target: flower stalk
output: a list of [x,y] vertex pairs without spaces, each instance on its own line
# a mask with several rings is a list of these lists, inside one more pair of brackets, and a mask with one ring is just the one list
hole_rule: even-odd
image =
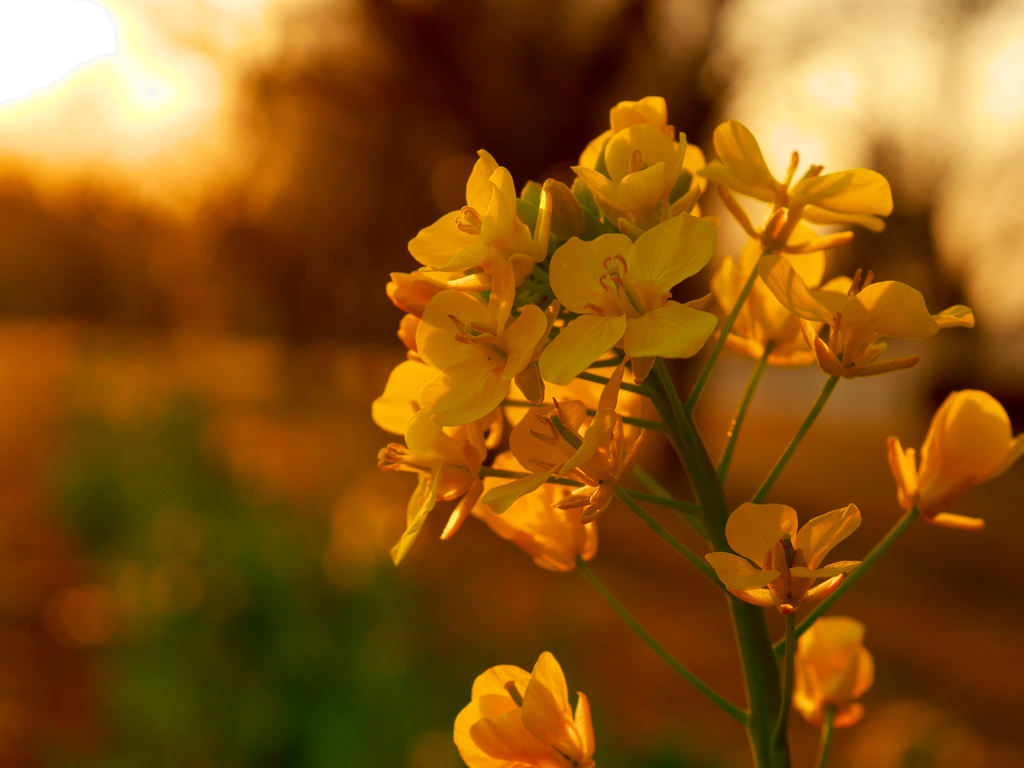
[[767,365],[768,358],[774,348],[774,342],[769,341],[765,346],[765,351],[753,371],[744,390],[739,407],[727,434],[727,441],[718,468],[718,475],[724,485],[740,430],[747,412]]

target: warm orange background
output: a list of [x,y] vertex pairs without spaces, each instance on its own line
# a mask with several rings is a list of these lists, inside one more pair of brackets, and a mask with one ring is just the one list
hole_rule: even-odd
[[[314,765],[443,768],[458,765],[449,730],[475,675],[494,663],[530,664],[551,649],[595,708],[599,765],[746,766],[745,743],[732,722],[706,705],[623,627],[578,574],[550,575],[473,519],[450,543],[437,541],[447,510],[439,509],[397,573],[386,553],[401,531],[412,478],[378,473],[375,452],[392,438],[371,424],[368,407],[404,351],[394,335],[400,315],[383,294],[388,272],[415,267],[404,246],[419,228],[459,205],[476,149],[486,147],[517,181],[573,178],[569,167],[618,100],[664,95],[673,124],[705,148],[719,119],[740,118],[760,137],[768,162],[781,171],[792,148],[827,170],[866,164],[892,180],[896,209],[884,234],[861,233],[832,259],[830,275],[862,267],[918,286],[933,310],[962,301],[974,307],[979,326],[913,345],[918,368],[866,381],[844,381],[770,496],[809,516],[855,501],[865,523],[836,553],[843,560],[863,554],[900,514],[884,454],[887,435],[917,446],[933,411],[951,389],[985,388],[1002,401],[1019,431],[1024,425],[1024,219],[1020,210],[1024,136],[1024,14],[1017,3],[581,0],[97,0],[117,28],[119,49],[0,109],[0,763],[12,765]],[[878,673],[863,723],[836,736],[833,766],[999,768],[1024,764],[1019,725],[1024,664],[1022,465],[962,498],[955,512],[985,517],[989,527],[975,535],[917,524],[844,601],[842,611],[865,622]],[[678,657],[738,702],[743,692],[723,601],[622,506],[602,517],[596,571]],[[740,440],[728,491],[738,504],[753,492],[811,405],[825,375],[807,370],[768,371]],[[752,362],[725,356],[697,412],[702,431],[716,456]],[[664,445],[655,441],[643,463],[681,496],[687,487]],[[797,765],[810,765],[817,733],[799,720],[793,727]],[[719,253],[737,253],[740,230],[723,220]],[[675,367],[682,385],[697,372],[691,361]],[[708,271],[685,290],[703,293]]]

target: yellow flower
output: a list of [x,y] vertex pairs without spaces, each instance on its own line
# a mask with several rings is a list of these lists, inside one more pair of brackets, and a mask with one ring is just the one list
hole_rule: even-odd
[[[708,222],[684,213],[648,230],[634,243],[624,234],[608,234],[586,242],[573,237],[551,256],[550,285],[563,307],[582,316],[570,321],[546,347],[539,360],[542,378],[554,384],[565,385],[621,341],[625,353],[633,358],[689,357],[699,352],[717,324],[715,315],[671,300],[671,288],[704,267],[713,253],[716,238],[714,228]],[[635,364],[634,374],[642,378]]]
[[[562,509],[582,508],[581,521],[589,522],[609,506],[620,481],[628,476],[639,457],[646,435],[644,430],[632,445],[627,445],[621,416],[615,410],[624,369],[621,364],[612,375],[602,394],[597,411],[590,426],[581,437],[579,430],[586,417],[586,406],[578,400],[532,409],[513,429],[510,435],[510,449],[515,458],[533,474],[489,490],[482,500],[494,513],[501,514],[521,497],[538,489],[553,476],[575,480],[583,484],[555,504]],[[560,427],[553,421],[557,417]]]
[[[772,342],[773,346],[767,360],[770,365],[782,367],[797,367],[812,364],[815,360],[815,355],[807,343],[799,319],[777,300],[762,280],[757,279],[726,340],[726,346],[736,354],[758,360],[763,356],[767,343]],[[762,249],[758,240],[749,239],[737,263],[727,256],[711,280],[711,289],[722,311],[729,314],[752,271],[756,270]],[[822,250],[808,253],[788,255],[786,259],[808,286],[818,287],[825,269],[825,255]],[[791,242],[808,242],[817,236],[802,223],[790,238]],[[821,323],[816,323],[812,326],[817,330]]]
[[794,661],[795,677],[793,705],[811,725],[822,726],[825,708],[832,705],[836,711],[833,722],[834,727],[852,726],[863,717],[864,707],[854,701],[872,686],[874,678],[874,665],[872,656],[863,645],[865,627],[861,622],[845,617],[830,617],[817,620],[799,639]]
[[889,463],[897,483],[899,503],[907,511],[916,505],[926,520],[945,527],[972,530],[984,528],[984,520],[946,513],[959,496],[970,488],[1005,472],[1024,452],[1022,436],[1013,437],[1009,418],[1000,403],[987,393],[975,390],[963,390],[949,395],[934,416],[921,450],[921,465],[918,471],[914,448],[904,451],[898,439],[891,436],[888,441]]
[[[860,168],[821,175],[822,166],[812,166],[806,175],[793,185],[792,180],[799,162],[799,156],[795,151],[784,182],[777,181],[768,168],[755,138],[745,126],[736,121],[727,121],[716,128],[713,138],[717,158],[698,173],[719,185],[724,201],[750,235],[761,240],[765,247],[773,251],[782,249],[788,241],[789,235],[800,219],[823,224],[856,223],[875,231],[883,229],[884,223],[878,216],[888,216],[892,210],[891,189],[886,179],[875,171]],[[728,190],[769,203],[768,223],[762,231],[755,230],[746,215],[731,197]]]
[[[799,528],[796,511],[786,505],[744,503],[733,512],[726,524],[726,538],[734,553],[713,551],[705,557],[730,592],[744,601],[764,607],[774,606],[783,614],[793,613],[799,604],[819,601],[833,592],[848,572],[858,565],[860,561],[840,561],[824,567],[820,564],[831,549],[856,530],[861,521],[859,509],[853,504],[814,518]],[[817,578],[829,579],[819,585],[811,587]]]
[[668,125],[667,105],[663,97],[645,97],[638,101],[622,101],[610,110],[610,128],[588,144],[581,155],[578,166],[590,169],[597,168],[604,156],[604,150],[610,138],[615,134],[635,124],[645,124],[660,130],[671,140],[675,135],[674,126]]
[[[557,505],[568,496],[571,489],[563,485],[545,484],[534,492],[519,498],[501,515],[496,514],[483,503],[477,503],[472,512],[501,537],[514,543],[532,557],[537,565],[548,570],[566,572],[574,569],[577,556],[588,562],[597,554],[598,535],[596,522],[582,523],[578,510],[561,508]],[[496,456],[493,468],[522,472],[523,468],[509,451]],[[485,492],[504,482],[498,478],[488,477],[483,479]]]
[[416,333],[416,344],[420,357],[440,371],[421,393],[421,404],[442,426],[470,423],[493,411],[509,393],[511,380],[533,362],[536,349],[548,337],[549,319],[536,304],[523,307],[518,317],[510,324],[509,306],[505,304],[495,307],[494,295],[491,308],[469,294],[451,290],[440,293],[430,300]]
[[[612,128],[605,142],[603,134],[585,150],[580,165],[572,168],[590,190],[605,217],[618,224],[623,231],[644,230],[682,212],[689,212],[706,183],[695,175],[704,165],[703,153],[697,147],[687,144],[683,133],[674,141],[674,128],[666,125],[661,117],[664,113],[648,109],[649,105],[635,104],[626,110],[612,111]],[[602,142],[600,150],[594,150],[595,142]],[[682,189],[676,189],[682,173]],[[658,99],[662,111],[665,101]]]
[[454,742],[468,768],[593,768],[594,737],[588,698],[582,693],[577,693],[577,705],[574,716],[570,706],[564,673],[552,654],[545,652],[539,658],[531,674],[516,666],[504,665],[493,667],[478,677],[473,684],[471,703],[458,714],[454,728]]
[[973,327],[974,319],[971,309],[962,305],[950,307],[935,315],[929,313],[922,295],[912,287],[895,281],[871,282],[871,272],[862,287],[859,271],[845,291],[836,290],[845,284],[834,280],[823,289],[812,289],[781,254],[772,254],[761,259],[758,267],[761,278],[783,306],[799,318],[828,325],[830,330],[827,346],[807,325],[803,326],[809,344],[813,345],[819,367],[831,376],[853,377],[871,375],[912,367],[919,359],[915,356],[878,360],[887,347],[879,338],[925,339],[936,334],[940,329],[954,327]]
[[491,279],[501,281],[502,287],[520,285],[536,264],[547,258],[551,211],[549,192],[541,192],[540,214],[534,234],[517,216],[517,196],[512,176],[506,168],[500,167],[488,152],[482,149],[467,183],[466,193],[467,205],[460,210],[448,213],[432,225],[422,230],[409,242],[409,249],[414,258],[426,267],[435,270],[454,271],[483,270],[483,274],[471,279],[467,286],[472,289],[489,288]]
[[456,279],[462,277],[462,273],[444,273],[436,272],[430,275],[420,272],[409,273],[391,272],[391,280],[386,287],[386,295],[400,310],[420,318],[431,298],[441,292],[449,289],[447,279]]
[[399,364],[390,375],[383,394],[373,402],[371,413],[375,423],[388,432],[405,435],[405,445],[393,442],[381,450],[378,456],[378,466],[385,471],[406,471],[418,474],[419,481],[407,507],[407,529],[391,553],[396,566],[411,548],[435,502],[463,499],[453,512],[442,535],[444,540],[455,534],[485,489],[478,473],[488,450],[501,441],[502,417],[498,410],[477,421],[463,426],[442,428],[420,409],[419,397],[423,388],[438,372],[422,362],[408,360]]

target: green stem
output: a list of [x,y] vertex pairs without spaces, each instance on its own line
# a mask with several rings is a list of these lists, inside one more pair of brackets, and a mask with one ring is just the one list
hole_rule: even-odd
[[[665,428],[663,422],[623,416],[622,419],[624,423],[656,431],[664,431]],[[542,406],[528,401],[514,400],[506,400],[502,401],[502,406],[511,407],[533,408]],[[596,414],[595,409],[587,409],[586,413],[591,416]]]
[[597,361],[588,366],[588,369],[616,367],[622,362],[624,356],[620,356],[613,359]]
[[[669,506],[661,502],[667,499],[677,501],[670,493],[647,472],[641,467],[635,465],[631,473],[655,495],[651,496],[633,491],[632,495],[639,500]],[[700,505],[695,503],[678,501],[679,506],[673,508],[684,522],[688,525],[707,543],[708,534],[701,518],[701,510]]]
[[818,754],[815,764],[817,768],[826,768],[828,759],[836,709],[834,705],[826,705],[824,713],[824,721],[822,726]]
[[[829,609],[852,585],[856,583],[918,517],[918,509],[914,507],[903,515],[886,535],[868,554],[857,568],[846,576],[838,588],[830,595],[819,603],[801,622],[796,631],[796,637],[800,637],[816,620],[826,613]],[[781,643],[774,648],[777,655],[784,651]]]
[[828,400],[839,381],[839,377],[831,377],[825,384],[816,402],[786,449],[752,499],[753,504],[762,502],[786,466]]
[[[648,396],[652,395],[652,391],[648,386],[631,384],[625,382],[621,384],[621,389],[643,395]],[[597,383],[606,384],[609,382],[609,378],[601,375],[584,372],[579,374],[576,378]]]
[[[733,327],[738,316],[758,277],[758,272],[756,268],[751,272],[734,305],[725,319],[719,331],[719,335],[706,362],[703,367],[685,404],[687,414],[691,414],[724,348],[727,338]],[[761,256],[766,255],[770,251],[764,251]]]
[[667,508],[682,512],[687,515],[693,516],[700,513],[700,505],[691,502],[687,502],[670,497],[666,497],[633,490],[628,491],[632,497],[637,500],[655,504]]
[[715,691],[690,671],[663,648],[611,593],[593,572],[588,565],[578,558],[577,567],[601,596],[638,636],[677,673],[728,715],[745,726],[748,720],[748,713],[730,702]]
[[765,346],[765,350],[757,365],[754,369],[748,381],[735,417],[732,422],[727,437],[727,442],[718,469],[718,475],[724,485],[740,430],[747,411],[766,368],[769,355],[774,347],[774,342],[769,341]]
[[781,703],[778,720],[775,729],[773,740],[776,747],[788,745],[788,731],[789,717],[792,706],[793,687],[794,681],[795,631],[795,616],[792,612],[785,616],[785,653]]
[[725,589],[714,570],[704,559],[697,555],[679,541],[643,509],[630,492],[618,485],[615,491],[616,495],[646,524],[660,537],[723,590]]
[[[740,655],[750,714],[747,726],[748,737],[757,768],[769,768],[773,753],[778,751],[771,741],[771,731],[780,701],[779,679],[767,624],[763,610],[730,595],[728,601]],[[731,552],[725,536],[725,527],[729,514],[729,507],[714,464],[682,404],[663,360],[657,359],[654,369],[654,383],[657,390],[652,402],[669,429],[669,435],[699,503],[711,543],[715,550]],[[788,749],[783,751],[788,761]]]

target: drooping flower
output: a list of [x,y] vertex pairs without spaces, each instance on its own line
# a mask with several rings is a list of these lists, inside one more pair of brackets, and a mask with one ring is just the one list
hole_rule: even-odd
[[508,323],[510,306],[498,306],[487,306],[470,294],[457,291],[445,291],[435,296],[427,306],[416,334],[416,344],[420,357],[440,371],[421,393],[421,406],[441,424],[447,426],[472,422],[493,411],[509,393],[511,381],[535,360],[535,352],[548,336],[549,318],[537,305],[526,305],[515,320]]
[[838,616],[819,619],[799,638],[794,660],[795,678],[793,705],[810,724],[821,727],[826,707],[835,707],[833,727],[848,727],[860,721],[864,713],[864,707],[855,701],[872,686],[874,678],[873,657],[863,644],[865,628],[862,623],[851,618]]
[[887,348],[880,338],[924,339],[935,335],[941,328],[974,327],[974,317],[970,308],[960,305],[950,307],[935,315],[929,313],[922,295],[914,288],[895,281],[871,282],[871,272],[862,285],[859,271],[846,291],[836,290],[841,284],[834,281],[822,289],[811,289],[799,274],[780,253],[762,257],[758,267],[761,278],[783,306],[799,318],[826,325],[830,328],[828,345],[805,324],[804,331],[822,370],[831,376],[853,377],[872,375],[911,367],[919,361],[916,356],[878,360]]
[[382,470],[415,472],[419,477],[417,486],[407,506],[407,529],[391,552],[395,565],[399,564],[413,544],[430,512],[438,501],[462,500],[455,508],[442,535],[445,540],[452,536],[468,516],[485,489],[478,473],[488,450],[501,441],[502,417],[498,409],[477,421],[463,426],[442,428],[420,409],[419,397],[423,387],[437,374],[436,370],[419,361],[407,360],[399,364],[390,375],[383,394],[373,402],[371,413],[375,423],[387,432],[405,435],[405,444],[391,443],[379,452],[378,465]]
[[510,448],[513,455],[531,474],[489,490],[481,501],[499,515],[523,496],[533,492],[554,476],[577,481],[582,485],[555,504],[562,509],[582,509],[581,520],[587,523],[609,507],[619,483],[628,476],[639,457],[646,435],[644,430],[630,446],[625,439],[622,419],[615,410],[624,367],[619,365],[606,386],[593,421],[581,436],[580,428],[586,417],[586,406],[578,400],[532,409],[513,429],[510,435]]
[[[582,523],[579,509],[563,509],[559,505],[569,494],[572,489],[564,485],[544,484],[535,491],[518,498],[500,515],[494,513],[487,505],[478,502],[471,512],[479,518],[501,537],[515,544],[532,557],[537,565],[548,570],[566,572],[574,569],[577,556],[588,562],[597,554],[598,536],[596,521]],[[492,468],[521,472],[525,470],[509,451],[495,457]],[[484,493],[505,482],[499,478],[484,477]]]
[[975,390],[964,390],[949,394],[934,416],[921,450],[921,464],[918,470],[914,448],[904,450],[896,436],[888,439],[889,463],[896,481],[900,505],[907,511],[916,506],[925,520],[945,527],[972,530],[984,528],[984,520],[953,514],[946,512],[959,496],[972,487],[1003,473],[1024,453],[1024,436],[1013,437],[1010,420],[1003,406],[988,393]]
[[[778,182],[768,168],[754,135],[741,123],[731,120],[718,125],[712,140],[718,157],[698,173],[719,185],[724,202],[750,236],[761,241],[766,250],[779,251],[786,247],[791,233],[801,219],[820,224],[856,223],[874,231],[884,229],[884,223],[880,217],[892,213],[891,189],[886,179],[875,171],[860,168],[821,175],[822,166],[814,166],[794,185],[793,178],[799,163],[799,154],[794,152],[784,181]],[[732,198],[729,190],[771,204],[762,230],[755,230],[746,214]]]
[[471,702],[457,716],[454,729],[454,742],[468,768],[593,768],[594,737],[588,698],[579,691],[575,714],[571,711],[564,673],[552,654],[543,652],[530,674],[517,666],[505,665],[493,667],[478,677],[473,684]]
[[[757,360],[763,356],[767,344],[773,344],[767,359],[768,364],[781,367],[797,367],[812,364],[815,360],[815,354],[808,345],[799,319],[779,302],[759,277],[755,282],[743,307],[737,316],[732,330],[726,340],[726,347],[737,354]],[[762,251],[759,241],[749,239],[737,263],[727,256],[711,280],[712,292],[722,311],[727,314],[732,310],[751,273],[756,270]],[[788,255],[784,257],[808,286],[816,288],[820,283],[825,271],[825,255],[823,251],[814,251],[809,253]],[[791,237],[791,242],[809,242],[817,236],[807,227],[801,224]],[[825,286],[826,290],[847,290],[849,279],[838,278]],[[816,331],[822,324],[814,323],[811,327]]]
[[[555,295],[566,309],[581,316],[568,323],[540,356],[540,372],[545,380],[563,386],[619,343],[631,358],[679,357],[689,357],[699,352],[717,324],[717,318],[712,314],[671,299],[671,288],[707,265],[715,246],[715,230],[708,222],[683,213],[649,230],[634,243],[624,234],[608,234],[586,242],[573,237],[551,256],[550,282]],[[641,379],[640,366],[634,365],[634,375]]]
[[[814,518],[799,528],[796,511],[786,505],[744,503],[733,512],[726,524],[726,539],[736,554],[721,551],[709,553],[706,558],[730,592],[744,601],[764,607],[775,607],[783,614],[792,613],[802,603],[816,602],[828,596],[837,588],[847,573],[859,565],[859,561],[840,561],[823,567],[822,562],[830,550],[856,530],[862,520],[859,510],[854,503]],[[818,578],[826,578],[825,582],[812,586]]]
[[582,154],[580,164],[572,169],[589,189],[605,217],[625,231],[644,230],[677,214],[691,211],[706,182],[696,177],[697,170],[704,167],[704,155],[696,146],[688,145],[682,133],[676,142],[674,128],[668,125],[664,99],[649,97],[639,102],[623,102],[611,111],[612,129],[593,141]]
[[464,284],[455,287],[474,289],[489,288],[491,279],[501,281],[503,286],[521,284],[537,263],[547,258],[551,211],[549,194],[542,191],[539,217],[534,232],[518,218],[516,189],[511,175],[507,169],[500,166],[488,152],[481,150],[466,187],[467,205],[442,217],[432,225],[422,230],[409,242],[409,249],[414,258],[426,267],[436,270],[464,272],[480,268],[481,273]]

